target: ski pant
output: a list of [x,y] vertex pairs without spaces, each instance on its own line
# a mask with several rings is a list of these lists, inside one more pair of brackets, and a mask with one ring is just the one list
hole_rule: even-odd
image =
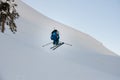
[[58,45],[59,41],[59,39],[57,40],[53,40],[53,44],[56,45]]

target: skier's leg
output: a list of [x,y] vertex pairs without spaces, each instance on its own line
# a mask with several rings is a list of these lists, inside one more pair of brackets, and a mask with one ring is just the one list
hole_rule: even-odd
[[59,40],[56,40],[56,45],[60,44],[59,43]]
[[54,41],[56,40],[53,40],[53,44],[54,46],[56,42]]
[[57,41],[55,39],[55,45],[57,45]]

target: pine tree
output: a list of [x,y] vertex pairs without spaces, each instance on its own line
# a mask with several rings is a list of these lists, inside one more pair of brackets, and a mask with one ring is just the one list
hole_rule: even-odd
[[15,20],[19,18],[19,15],[17,11],[16,10],[17,4],[13,2],[16,2],[13,0],[6,0],[6,2],[1,1],[0,4],[0,22],[1,32],[4,33],[5,29],[5,24],[9,26],[10,30],[14,33],[17,32],[17,27],[15,23]]

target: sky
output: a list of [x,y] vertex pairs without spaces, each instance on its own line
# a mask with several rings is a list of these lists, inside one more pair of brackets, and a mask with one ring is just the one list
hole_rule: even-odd
[[120,20],[120,0],[21,0],[24,2],[29,5],[33,8],[37,10],[37,11],[50,18],[64,24],[74,28],[78,30],[88,34],[94,38],[102,43],[103,43],[104,46],[116,53],[120,55]]

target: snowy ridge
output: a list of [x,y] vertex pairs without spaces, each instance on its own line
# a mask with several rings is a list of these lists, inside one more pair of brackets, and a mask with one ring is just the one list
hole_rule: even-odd
[[[26,32],[30,34],[32,34],[30,33],[34,31],[30,31],[33,30],[37,31],[33,33],[35,33],[35,36],[37,32],[38,36],[36,37],[38,38],[42,37],[40,36],[44,34],[44,36],[42,39],[41,38],[39,42],[41,42],[42,44],[45,43],[49,42],[44,40],[48,40],[50,36],[50,32],[52,31],[54,27],[60,31],[61,36],[61,40],[69,42],[69,39],[71,44],[73,43],[70,41],[75,41],[79,42],[77,44],[81,43],[80,44],[80,45],[84,44],[82,45],[86,46],[90,48],[93,48],[94,50],[98,50],[98,52],[101,52],[103,54],[107,54],[111,55],[109,54],[115,55],[114,53],[106,49],[105,48],[102,44],[93,38],[88,35],[83,33],[79,31],[74,30],[74,29],[69,27],[65,25],[52,20],[41,14],[32,9],[28,8],[30,7],[26,5],[23,4],[25,3],[19,2],[20,6],[19,4],[19,8],[18,10],[21,15],[22,18],[24,18],[24,20],[29,21],[29,24],[28,23],[26,27],[25,25],[26,29],[28,27],[29,29],[29,27],[33,28]],[[23,11],[23,7],[24,5],[24,9]],[[30,13],[32,12],[32,14],[28,14]],[[46,31],[42,31],[42,29],[44,30]],[[24,30],[26,30],[25,27]],[[22,9],[22,13],[21,11]],[[28,25],[30,24],[30,26]],[[23,31],[22,29],[21,31]],[[42,42],[43,41],[45,42]]]
[[[0,80],[120,80],[120,57],[106,48],[99,42],[93,38],[86,34],[69,27],[65,25],[50,19],[43,15],[39,13],[30,7],[28,6],[20,0],[15,1],[19,4],[17,9],[20,15],[20,17],[16,22],[17,27],[18,25],[18,31],[15,35],[10,32],[8,28],[4,34],[0,33]],[[62,41],[72,44],[72,46],[64,45],[63,45],[54,51],[50,50],[51,45],[44,47],[41,46],[52,41],[50,39],[50,34],[54,27],[59,30],[61,38],[59,39]]]

